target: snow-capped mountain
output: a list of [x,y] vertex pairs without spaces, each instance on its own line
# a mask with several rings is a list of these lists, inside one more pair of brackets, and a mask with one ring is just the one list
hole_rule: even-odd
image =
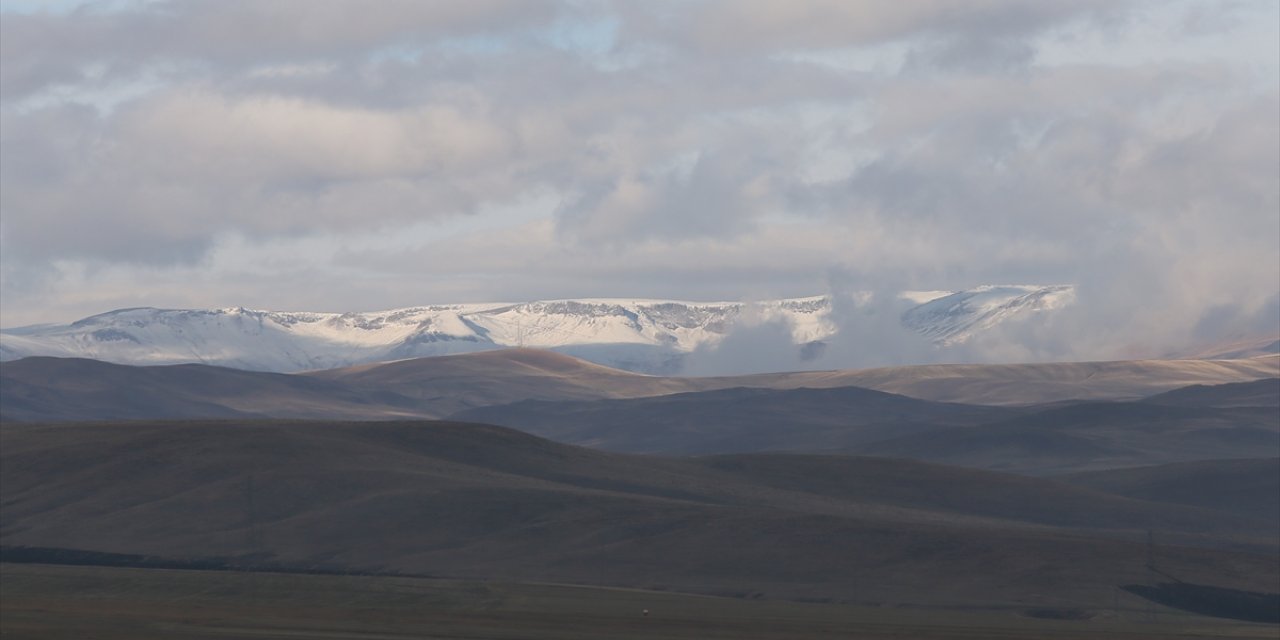
[[[344,366],[372,362],[518,346],[553,349],[607,365],[639,371],[668,373],[678,370],[681,356],[700,348],[712,348],[738,325],[766,322],[784,322],[797,346],[827,340],[838,332],[829,296],[750,303],[617,299],[584,299],[511,303],[435,305],[376,312],[346,313],[279,312],[233,308],[209,310],[123,309],[85,318],[67,325],[42,325],[0,331],[0,359],[7,360],[36,355],[82,357],[127,364],[159,364],[196,362],[256,370],[288,372]],[[904,325],[948,345],[1009,318],[1058,307],[1071,301],[1071,286],[999,286],[959,292],[908,292],[901,299],[922,303],[903,314]]]
[[973,335],[1014,317],[1036,312],[1054,310],[1070,304],[1075,298],[1074,287],[1069,285],[1039,286],[1005,285],[1001,286],[984,286],[939,297],[908,310],[902,317],[903,324],[934,340],[937,344],[948,345],[962,343]]

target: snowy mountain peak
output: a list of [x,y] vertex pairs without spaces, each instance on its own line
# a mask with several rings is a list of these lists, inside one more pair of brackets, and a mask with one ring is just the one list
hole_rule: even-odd
[[[249,369],[287,372],[516,346],[552,349],[611,366],[643,371],[673,371],[683,354],[715,346],[738,325],[781,321],[790,330],[793,342],[799,346],[829,339],[837,333],[830,296],[818,296],[751,303],[631,299],[574,299],[505,303],[441,304],[371,312],[281,312],[233,307],[217,309],[183,309],[129,308],[91,316],[66,325],[45,325],[0,331],[0,360],[37,355],[91,358],[127,364],[160,364],[197,362]],[[1011,318],[1056,309],[1073,301],[1072,286],[983,286],[960,292],[906,292],[901,299],[921,303],[904,312],[902,324],[942,344],[954,344]]]
[[916,306],[903,314],[904,325],[934,339],[938,344],[949,345],[963,342],[976,333],[990,328],[1015,316],[1057,309],[1072,303],[1076,297],[1074,287],[1070,285],[1039,286],[1035,285],[986,285],[940,297]]

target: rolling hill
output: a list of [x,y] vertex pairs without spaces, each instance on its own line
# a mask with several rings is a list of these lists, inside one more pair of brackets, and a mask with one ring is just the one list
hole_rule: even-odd
[[555,352],[535,349],[505,349],[505,350],[416,359],[305,373],[299,376],[328,381],[359,389],[379,389],[412,398],[440,417],[469,408],[508,403],[527,399],[568,400],[654,396],[686,391],[704,386],[695,379],[649,376],[607,367]]
[[[1279,392],[1274,378],[1169,391],[1138,402],[1070,402],[1071,394],[1124,394],[1190,380],[1213,381],[1265,372],[1273,360],[1098,363],[1031,365],[964,365],[720,378],[676,378],[641,375],[597,365],[554,352],[518,349],[412,360],[301,374],[272,374],[198,365],[134,367],[77,359],[32,358],[0,364],[0,419],[13,422],[274,417],[278,418],[380,420],[444,417],[501,424],[560,441],[617,451],[686,455],[777,451],[858,453],[1042,475],[1198,460],[1267,456],[1280,450]],[[907,387],[924,380],[937,396],[979,396],[1000,404],[972,405],[908,397],[866,388],[829,386],[852,380]],[[1043,406],[1012,403],[1046,393],[1051,388],[1062,394]]]
[[[1251,458],[1280,452],[1280,416],[1273,406],[1175,406],[1153,402],[1080,402],[1021,407],[987,406],[932,402],[855,387],[778,390],[740,388],[634,399],[577,401],[525,401],[458,412],[452,419],[499,424],[563,442],[616,451],[678,455],[787,451],[817,453],[833,451],[931,461],[960,466],[1040,475],[1219,458]],[[1259,397],[1250,385],[1227,385],[1233,388],[1209,392],[1200,387],[1156,398],[1196,398],[1206,401]]]
[[271,422],[237,420],[208,422],[35,425],[9,424],[0,429],[0,543],[173,557],[222,557],[251,567],[254,563],[669,589],[693,592],[920,604],[1107,607],[1117,586],[1147,580],[1145,529],[1158,529],[1161,569],[1190,582],[1244,589],[1266,589],[1280,579],[1268,522],[1197,507],[1132,499],[1052,481],[911,462],[824,456],[738,456],[686,459],[620,455],[563,445],[494,426],[435,422]]
[[860,387],[941,402],[995,405],[1026,405],[1075,399],[1132,400],[1189,385],[1213,385],[1280,376],[1280,359],[1269,357],[1232,361],[1148,361],[1006,365],[937,365],[860,370],[695,378],[649,376],[608,368],[558,353],[531,349],[511,349],[470,354],[415,359],[291,375],[244,371],[204,365],[133,367],[73,358],[29,358],[0,364],[0,415],[6,420],[87,420],[261,416],[289,418],[342,418],[375,420],[411,417],[441,417],[465,410],[529,400],[555,401],[635,398],[742,387],[779,390],[809,388]]
[[1069,400],[1139,400],[1158,393],[1192,385],[1216,385],[1280,377],[1280,356],[1271,355],[1235,360],[1142,360],[1066,363],[924,365],[824,372],[804,372],[737,377],[723,386],[751,386],[778,388],[857,386],[934,401],[997,405],[1029,405]]

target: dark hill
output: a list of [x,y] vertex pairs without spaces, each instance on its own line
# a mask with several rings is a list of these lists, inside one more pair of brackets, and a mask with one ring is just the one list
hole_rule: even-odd
[[196,364],[137,367],[84,359],[34,357],[0,364],[0,413],[4,420],[29,421],[86,421],[174,418],[188,419],[242,417],[388,419],[433,416],[415,406],[415,401],[378,389],[356,389],[329,381],[293,375],[255,372]]
[[558,444],[499,427],[441,422],[232,422],[63,425],[7,424],[0,432],[0,543],[173,557],[248,557],[279,565],[343,567],[439,575],[668,588],[691,591],[890,602],[1045,604],[1106,607],[1116,586],[1143,580],[1146,527],[1162,531],[1161,568],[1190,582],[1261,591],[1280,577],[1274,556],[1225,549],[1266,549],[1267,524],[1190,507],[1116,497],[1051,481],[900,461],[814,456],[765,456],[670,459],[608,453]]
[[863,443],[939,427],[977,424],[1019,414],[1015,409],[933,402],[857,387],[836,388],[779,390],[752,388],[736,388],[633,399],[574,402],[527,401],[460,412],[453,419],[505,425],[555,440],[608,450],[641,453],[696,454],[777,451],[821,452],[845,450]]

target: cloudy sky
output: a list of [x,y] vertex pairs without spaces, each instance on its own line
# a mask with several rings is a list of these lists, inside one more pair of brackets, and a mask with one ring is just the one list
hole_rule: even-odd
[[60,322],[123,306],[245,307],[325,311],[370,310],[430,303],[594,296],[733,300],[820,294],[838,287],[872,291],[964,288],[986,283],[1074,283],[1080,286],[1079,312],[1062,322],[1111,349],[1179,343],[1192,336],[1275,329],[1280,273],[1280,2],[1177,1],[867,0],[654,2],[215,0],[184,2],[4,2],[0,29],[0,325]]

